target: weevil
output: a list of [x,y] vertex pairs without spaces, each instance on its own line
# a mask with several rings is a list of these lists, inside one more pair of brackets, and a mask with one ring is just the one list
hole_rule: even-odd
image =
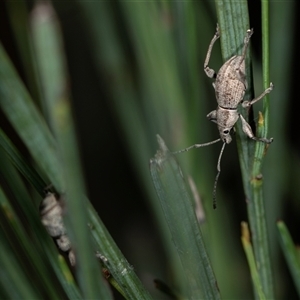
[[50,236],[55,240],[57,245],[59,249],[67,254],[71,265],[75,266],[76,261],[75,254],[71,246],[71,243],[67,235],[65,226],[63,222],[63,202],[61,196],[57,196],[56,194],[49,191],[50,190],[45,190],[45,197],[42,201],[39,209],[40,213],[41,221]]
[[248,108],[255,103],[263,98],[267,94],[271,92],[273,88],[273,84],[271,82],[269,87],[258,97],[250,101],[243,101],[244,96],[247,89],[247,85],[245,69],[245,58],[250,39],[253,33],[253,29],[249,29],[247,30],[242,51],[242,55],[235,55],[225,62],[217,73],[208,66],[214,44],[220,38],[220,30],[217,23],[216,32],[209,45],[204,64],[204,71],[209,78],[215,78],[214,86],[217,103],[218,104],[217,108],[208,114],[207,117],[212,122],[216,123],[219,131],[220,138],[210,142],[202,144],[196,144],[182,150],[175,152],[176,154],[187,151],[193,148],[198,148],[211,145],[220,141],[222,141],[223,145],[220,152],[217,165],[217,174],[215,180],[213,192],[213,207],[216,208],[216,189],[219,176],[221,171],[220,164],[222,155],[226,144],[228,144],[233,140],[230,134],[236,122],[240,119],[242,123],[242,130],[248,137],[254,140],[269,144],[273,141],[273,138],[259,138],[254,135],[250,126],[241,114],[237,110],[240,102],[244,108]]

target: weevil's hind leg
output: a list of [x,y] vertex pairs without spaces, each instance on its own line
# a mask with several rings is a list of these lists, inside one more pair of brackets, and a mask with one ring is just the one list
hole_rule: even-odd
[[223,143],[223,145],[221,149],[220,154],[218,159],[217,170],[218,171],[215,179],[213,191],[213,207],[215,210],[217,206],[216,205],[216,192],[218,180],[221,170],[220,165],[221,159],[224,149],[226,145],[226,143]]
[[255,137],[250,126],[246,121],[242,115],[240,115],[240,118],[242,122],[242,129],[245,134],[250,138],[256,141],[260,141],[269,144],[273,142],[273,138],[268,139],[266,138],[261,138]]
[[198,148],[208,146],[218,142],[222,140],[220,138],[218,139],[207,143],[201,144],[195,144],[191,146],[181,150],[174,152],[173,153],[173,154],[177,154],[188,151],[194,148]]
[[216,76],[216,72],[212,69],[208,67],[208,64],[210,59],[213,46],[217,39],[219,39],[220,35],[219,25],[217,23],[216,32],[210,43],[207,53],[206,58],[204,64],[204,70],[207,76],[211,78],[215,78]]
[[250,101],[244,101],[242,104],[242,105],[244,108],[248,108],[249,107],[263,98],[264,96],[272,91],[274,86],[273,85],[271,81],[270,86],[270,87],[265,90],[261,95],[254,99]]

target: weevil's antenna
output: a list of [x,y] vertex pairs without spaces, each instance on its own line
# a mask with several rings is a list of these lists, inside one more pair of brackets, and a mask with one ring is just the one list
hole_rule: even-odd
[[174,152],[173,153],[173,154],[177,154],[188,151],[194,148],[198,148],[208,146],[218,142],[222,140],[220,138],[218,139],[207,143],[201,144],[195,144],[191,146],[181,150]]
[[218,180],[221,170],[220,165],[221,159],[226,143],[224,142],[220,152],[219,159],[218,157],[217,171],[218,171],[215,179],[213,191],[213,208],[216,209],[216,191]]

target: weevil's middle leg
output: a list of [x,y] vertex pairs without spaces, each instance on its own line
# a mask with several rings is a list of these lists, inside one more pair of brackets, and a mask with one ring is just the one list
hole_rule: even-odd
[[250,101],[244,101],[242,104],[243,107],[246,108],[250,107],[252,105],[263,98],[264,96],[272,91],[274,86],[272,85],[274,84],[270,83],[270,87],[265,90],[261,95],[254,99]]
[[219,25],[217,23],[216,32],[210,43],[207,53],[206,58],[204,64],[204,70],[207,76],[211,78],[216,77],[216,72],[212,69],[208,67],[208,64],[210,59],[213,46],[217,39],[219,39],[220,35]]

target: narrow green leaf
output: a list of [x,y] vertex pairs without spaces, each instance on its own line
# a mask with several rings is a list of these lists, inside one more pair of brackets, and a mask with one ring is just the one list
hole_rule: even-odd
[[59,173],[56,144],[44,120],[34,104],[8,57],[5,52],[3,47],[0,43],[0,105],[6,116],[19,135],[40,168],[50,179],[53,184],[58,188],[62,188],[61,184],[62,180],[60,171]]
[[[96,251],[100,251],[104,257],[108,259],[107,267],[111,275],[111,279],[116,279],[118,286],[124,288],[124,297],[127,299],[136,299],[137,296],[140,299],[152,299],[148,293],[144,288],[135,273],[132,266],[127,261],[118,248],[101,221],[91,204],[89,203],[88,209],[89,213],[89,222],[91,231],[95,241],[95,246],[93,249]],[[63,261],[60,264],[60,269],[57,264],[57,249],[53,251],[49,248],[53,248],[53,242],[50,240],[51,246],[43,243],[43,251],[45,251],[59,279],[67,294],[72,299],[77,299],[81,298],[68,268]],[[37,188],[34,184],[35,182],[35,176],[29,176],[35,172],[32,166],[26,165],[26,162],[20,155],[5,135],[0,135],[0,146],[8,142],[9,147],[4,148],[8,152],[1,154],[3,159],[5,154],[11,155],[10,159],[20,171],[24,170],[23,174],[27,180]],[[5,159],[0,161],[1,171],[5,173],[6,177],[9,174],[4,165]],[[14,191],[16,192],[20,188],[16,185],[17,173],[11,176],[14,180]],[[37,232],[37,226],[41,226],[40,221],[38,225],[36,225],[35,218],[30,217],[29,223],[33,223],[34,228]],[[28,198],[24,198],[24,193],[21,201],[25,203]],[[32,214],[24,210],[26,216],[31,215]],[[47,235],[44,229],[42,234]],[[44,238],[40,238],[40,241],[44,241]],[[24,208],[29,207],[27,203]],[[64,270],[64,274],[62,277],[62,270]],[[36,212],[34,217],[37,215],[37,210]],[[128,270],[128,272],[124,272],[124,270]],[[19,203],[22,207],[22,202]],[[21,237],[26,236],[21,234]]]
[[4,239],[2,231],[0,231],[0,246],[1,244],[0,259],[1,268],[0,277],[0,282],[1,290],[6,292],[10,299],[41,299],[43,298],[41,294],[39,294],[38,290],[34,288],[30,281],[30,278],[25,274],[16,260],[14,254],[12,250]]
[[[102,253],[108,259],[107,267],[111,275],[110,280],[115,278],[119,287],[124,287],[124,298],[129,299],[151,299],[150,295],[144,288],[135,273],[132,267],[121,253],[98,216],[90,202],[88,206],[89,216],[89,222],[92,234],[94,236],[95,244],[94,250]],[[52,241],[48,241],[53,245],[45,244],[45,238],[39,238],[40,241],[43,241],[43,248],[40,252],[44,251],[50,260],[51,264],[67,294],[72,299],[77,299],[81,298],[67,266],[65,266],[65,262],[60,263],[60,269],[57,263],[57,249],[52,250],[54,245]],[[1,154],[2,159],[0,166],[6,177],[10,174],[4,164],[7,161],[4,155],[9,155],[12,162],[16,167],[35,188],[39,188],[34,184],[42,180],[35,180],[36,176],[29,176],[36,172],[31,165],[26,165],[26,162],[3,133],[0,136],[0,145],[6,146],[0,152],[4,150],[8,153]],[[24,205],[24,212],[26,216],[30,216],[28,223],[32,225],[38,233],[38,227],[42,226],[38,219],[38,225],[36,222],[37,210],[32,218],[32,212],[25,209],[33,207],[28,205],[29,199],[21,193],[20,202],[20,206]],[[15,193],[20,189],[17,183],[18,174],[13,174],[9,177],[13,178],[13,187]],[[43,229],[41,234],[48,235]],[[128,269],[128,273],[123,271]],[[26,236],[21,234],[21,237]],[[18,200],[19,198],[16,194]]]
[[[168,134],[170,138],[177,142],[185,138],[185,117],[182,113],[187,106],[191,108],[186,102],[187,97],[183,97],[182,86],[178,76],[183,73],[177,69],[178,58],[172,32],[167,24],[168,15],[172,12],[168,9],[170,3],[164,3],[168,11],[163,11],[159,2],[133,3],[122,1],[115,5],[107,1],[94,3],[83,1],[76,1],[84,17],[83,21],[91,35],[91,58],[103,85],[107,88],[109,95],[107,99],[99,99],[99,101],[106,101],[117,118],[120,129],[133,165],[140,183],[144,189],[144,194],[148,196],[150,210],[153,214],[161,239],[165,241],[164,247],[168,253],[168,259],[167,263],[173,276],[173,284],[180,287],[181,283],[177,277],[180,263],[170,241],[167,227],[149,176],[149,171],[147,163],[156,146],[154,137],[157,132]],[[124,34],[128,40],[136,61],[136,68],[132,68],[131,60]],[[105,135],[106,127],[100,131]],[[120,27],[119,20],[125,23]],[[198,71],[197,65],[192,66]],[[106,112],[98,111],[99,115]],[[122,26],[124,32],[119,31]],[[116,14],[121,17],[116,19]]]
[[34,168],[30,168],[28,165],[28,161],[25,160],[20,154],[14,146],[10,140],[2,130],[0,127],[0,146],[7,154],[7,155],[11,161],[15,166],[30,183],[33,183],[33,185],[41,194],[46,185],[45,181],[41,179],[40,175],[37,172]]
[[284,222],[282,221],[278,221],[277,224],[277,229],[278,229],[280,245],[287,263],[294,282],[296,288],[298,293],[299,298],[300,296],[300,267],[299,252],[296,246],[295,246],[291,236]]
[[[47,265],[43,260],[43,253],[38,245],[36,249],[30,240],[30,239],[14,210],[11,206],[1,188],[0,191],[0,211],[1,219],[0,226],[2,231],[10,242],[12,250],[11,251],[15,256],[14,261],[18,261],[18,263],[27,275],[32,274],[35,279],[36,289],[32,284],[28,283],[28,289],[33,288],[37,293],[44,294],[48,294],[52,298],[62,297],[64,295],[61,289],[53,289],[51,283],[50,278],[53,278],[52,270],[48,270]],[[19,278],[15,274],[15,280],[20,280],[22,276],[21,274]],[[21,288],[20,293],[22,290],[22,286]]]
[[[261,173],[263,159],[267,152],[269,145],[260,142],[256,142],[255,145],[254,157],[251,168],[251,187],[253,190],[253,201],[249,201],[249,216],[251,227],[255,252],[258,265],[262,267],[259,270],[264,291],[267,298],[273,298],[274,296],[273,278],[270,258],[269,239],[267,230],[265,206],[265,202],[263,194],[263,176]],[[269,69],[270,67],[269,52],[269,26],[268,1],[261,1],[262,7],[262,45],[263,87],[265,88],[269,87],[270,83]],[[269,124],[269,95],[266,95],[263,100],[263,116],[260,112],[257,124],[257,136],[267,137]]]
[[253,284],[259,297],[259,299],[266,299],[266,298],[263,292],[262,287],[260,280],[259,275],[257,268],[253,250],[252,245],[250,241],[250,234],[249,230],[248,225],[245,221],[241,223],[242,234],[241,238],[243,246],[247,259],[251,274]]
[[107,230],[100,219],[97,213],[94,209],[91,204],[88,205],[89,219],[89,226],[91,230],[95,243],[95,248],[97,255],[108,270],[113,278],[118,284],[126,298],[127,299],[143,299],[148,300],[152,299],[149,293],[145,289],[137,276],[134,271],[133,266],[130,265],[117,246]]
[[[18,219],[6,198],[2,197],[0,203],[2,208],[5,213],[1,220],[3,223],[5,215],[8,215],[7,222],[13,231],[10,236],[10,240],[17,240],[22,246],[18,248],[18,252],[21,251],[22,261],[35,266],[34,276],[45,280],[40,286],[36,280],[34,283],[36,289],[41,287],[48,288],[47,294],[53,297],[61,297],[56,291],[61,290],[56,287],[60,282],[69,298],[74,299],[81,299],[77,285],[74,281],[66,280],[66,270],[63,275],[62,269],[57,264],[58,250],[53,241],[43,227],[39,218],[37,205],[32,205],[33,201],[28,193],[24,184],[17,171],[11,166],[10,160],[27,180],[41,193],[38,189],[40,185],[34,186],[38,182],[43,182],[40,178],[36,180],[36,176],[29,176],[36,173],[31,164],[26,166],[26,162],[20,155],[13,145],[9,142],[9,148],[0,149],[1,158],[0,163],[0,169],[3,177],[6,183],[17,202],[20,209],[21,207],[23,224],[22,225]],[[25,233],[23,223],[30,233],[30,237]],[[52,267],[59,281],[57,281],[51,267]],[[4,137],[1,134],[0,139]],[[8,230],[4,228],[5,233]],[[50,262],[50,267],[47,258]]]
[[65,219],[69,235],[76,254],[76,272],[78,281],[84,297],[90,299],[110,299],[111,295],[101,273],[99,264],[95,264],[95,259],[92,247],[91,235],[87,226],[88,221],[87,214],[87,201],[84,196],[85,192],[84,181],[81,168],[75,131],[71,110],[72,109],[67,90],[67,74],[65,68],[65,61],[60,28],[54,10],[50,4],[40,3],[35,9],[35,22],[33,23],[34,41],[37,57],[38,65],[45,94],[46,107],[48,107],[49,121],[56,136],[61,164],[58,169],[63,178],[60,186],[65,186],[66,190],[58,190],[66,193],[66,201],[67,211]]
[[184,176],[174,156],[170,153],[162,139],[158,136],[159,149],[154,158],[150,160],[150,168],[152,179],[170,231],[174,245],[180,258],[182,265],[182,279],[186,284],[186,289],[183,293],[189,298],[198,299],[202,297],[206,299],[220,299],[220,295],[217,284],[205,247],[198,221],[194,210],[193,201],[188,187],[185,181]]
[[[262,191],[262,176],[260,173],[261,166],[265,152],[266,145],[261,142],[256,142],[249,140],[242,130],[241,125],[238,121],[236,125],[237,131],[237,142],[245,194],[248,206],[248,213],[251,230],[253,238],[253,244],[256,262],[260,269],[258,269],[264,293],[267,298],[274,298],[273,284],[267,231],[263,196]],[[243,42],[246,31],[249,27],[248,7],[247,0],[243,1],[216,1],[217,10],[219,22],[221,29],[221,40],[223,59],[225,60],[236,54],[236,49],[240,49]],[[247,54],[246,65],[246,73],[248,85],[248,90],[245,95],[245,99],[253,99],[253,90],[249,54]],[[259,123],[257,135],[263,134],[262,129],[264,125],[261,118]],[[254,27],[254,33],[258,31]],[[268,36],[264,35],[265,39]]]

